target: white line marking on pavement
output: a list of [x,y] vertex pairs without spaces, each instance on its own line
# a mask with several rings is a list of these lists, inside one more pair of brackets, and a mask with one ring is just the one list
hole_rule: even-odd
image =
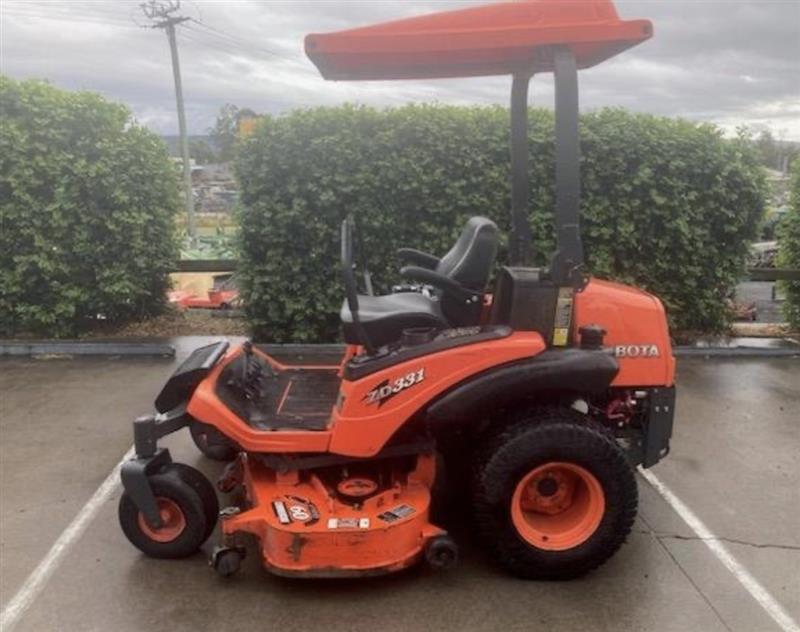
[[42,560],[29,576],[0,614],[0,631],[7,632],[17,623],[40,593],[54,572],[61,564],[71,548],[82,535],[103,505],[116,490],[120,482],[120,469],[123,463],[134,456],[133,445],[126,453],[59,537]]
[[734,576],[784,632],[800,632],[800,626],[746,568],[745,569],[693,511],[685,504],[653,473],[640,467],[639,472],[647,481],[695,533],[699,538]]

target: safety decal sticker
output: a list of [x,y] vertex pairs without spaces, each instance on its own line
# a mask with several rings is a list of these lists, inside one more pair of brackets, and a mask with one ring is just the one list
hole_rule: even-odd
[[305,522],[309,520],[311,516],[307,508],[303,506],[299,505],[293,505],[289,507],[289,512],[293,520],[301,522]]
[[291,520],[284,504],[282,501],[277,500],[272,502],[273,509],[278,519],[281,524],[289,524]]
[[378,384],[365,395],[364,399],[368,405],[377,403],[379,408],[390,399],[401,392],[422,382],[425,378],[425,369],[423,367],[391,381],[387,379]]
[[396,507],[391,510],[379,514],[378,518],[388,523],[410,516],[415,513],[415,509],[408,505],[403,504]]
[[297,522],[309,526],[314,524],[319,521],[319,513],[315,505],[309,500],[295,496],[287,495],[280,499],[273,500],[272,504],[274,513],[281,524],[289,524],[293,522]]
[[329,518],[327,524],[327,529],[368,529],[370,525],[370,521],[369,518]]

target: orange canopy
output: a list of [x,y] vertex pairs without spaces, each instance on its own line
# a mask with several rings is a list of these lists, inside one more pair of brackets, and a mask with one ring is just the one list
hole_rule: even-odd
[[305,40],[306,53],[326,79],[347,80],[443,78],[552,71],[552,60],[545,47],[552,45],[570,46],[580,69],[590,67],[653,36],[649,20],[620,20],[611,0],[520,0],[432,14],[326,34],[309,34]]

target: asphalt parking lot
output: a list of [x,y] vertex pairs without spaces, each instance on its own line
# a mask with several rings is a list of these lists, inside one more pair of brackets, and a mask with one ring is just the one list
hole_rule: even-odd
[[[252,554],[240,575],[223,581],[208,567],[204,554],[181,562],[146,559],[126,541],[117,524],[118,485],[97,506],[92,497],[131,446],[130,420],[145,411],[185,350],[175,360],[138,358],[0,359],[0,602],[8,631],[190,629],[396,630],[563,630],[732,631],[791,630],[800,616],[800,362],[794,359],[756,360],[682,359],[679,363],[679,402],[671,456],[651,471],[710,531],[713,547],[704,542],[647,480],[640,477],[640,515],[628,543],[607,565],[581,580],[561,583],[525,582],[507,577],[470,543],[469,519],[455,518],[449,526],[463,546],[461,568],[441,575],[420,567],[391,577],[365,580],[294,580],[277,578],[261,570]],[[219,469],[199,456],[185,430],[166,440],[176,458],[215,475]],[[721,546],[736,563],[731,569],[711,549]],[[44,570],[44,583],[32,584],[27,578]],[[77,529],[75,517],[89,516]],[[54,559],[52,546],[64,544]]]

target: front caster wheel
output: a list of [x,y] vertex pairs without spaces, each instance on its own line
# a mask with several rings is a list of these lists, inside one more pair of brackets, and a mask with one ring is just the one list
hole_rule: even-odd
[[157,528],[149,525],[127,492],[123,493],[118,508],[118,517],[122,530],[131,543],[148,556],[156,558],[171,559],[187,557],[197,552],[207,537],[208,522],[202,499],[193,486],[181,478],[176,469],[168,468],[164,471],[147,477],[155,496],[162,522],[161,526]]
[[454,540],[448,535],[441,535],[433,538],[429,541],[425,549],[425,558],[431,568],[438,570],[442,570],[454,568],[457,565],[459,557],[458,547]]
[[635,477],[624,452],[603,428],[594,426],[585,416],[571,409],[547,408],[533,411],[530,416],[515,422],[489,442],[477,468],[473,489],[473,501],[477,526],[482,538],[499,563],[514,575],[532,579],[567,579],[579,576],[599,566],[617,551],[630,531],[636,514],[638,495]]
[[235,443],[228,438],[211,425],[196,421],[193,421],[190,425],[190,434],[195,444],[202,454],[213,460],[225,462],[233,460],[237,455],[239,450]]
[[217,547],[212,554],[210,564],[220,576],[226,578],[235,574],[240,570],[242,562],[245,556],[245,550],[241,547]]

